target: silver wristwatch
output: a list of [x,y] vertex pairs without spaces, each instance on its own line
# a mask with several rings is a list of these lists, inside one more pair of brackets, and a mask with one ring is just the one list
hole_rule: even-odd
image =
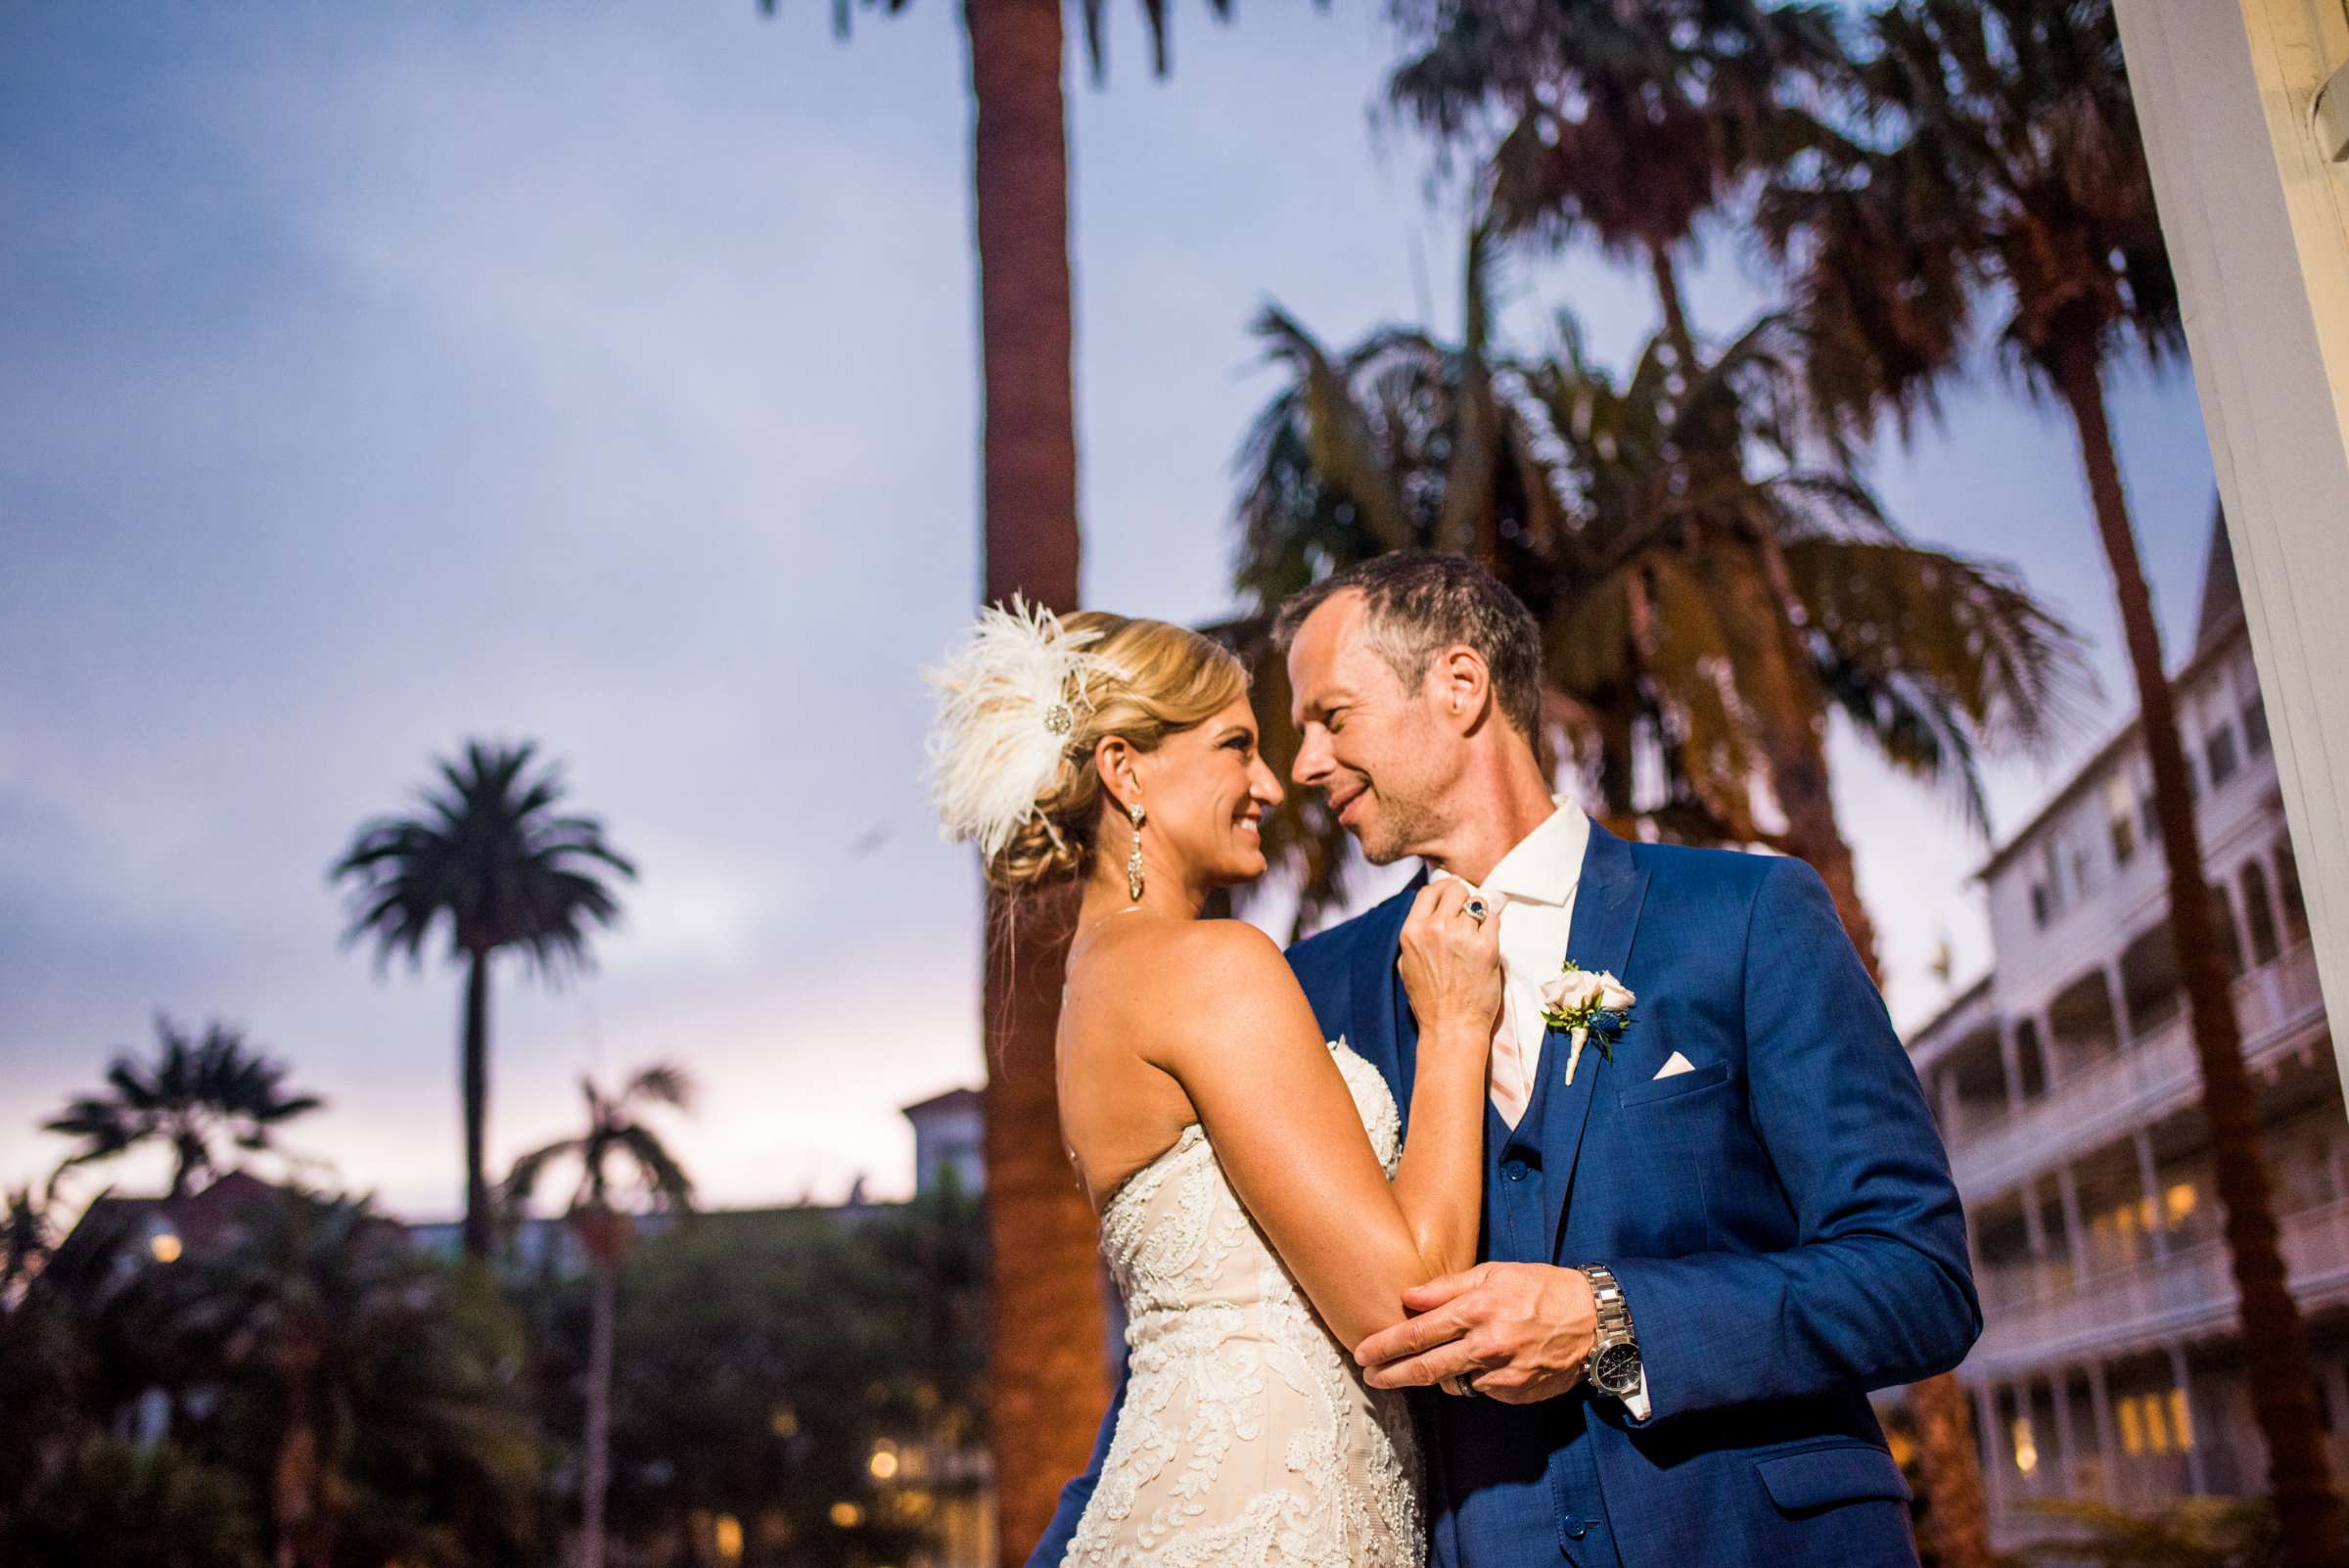
[[1596,1314],[1595,1341],[1587,1366],[1590,1385],[1618,1399],[1628,1399],[1639,1391],[1643,1367],[1625,1295],[1611,1270],[1604,1264],[1590,1263],[1580,1267],[1591,1286]]

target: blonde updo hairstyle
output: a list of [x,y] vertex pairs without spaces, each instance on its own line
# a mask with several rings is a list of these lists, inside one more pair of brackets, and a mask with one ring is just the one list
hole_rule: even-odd
[[1019,825],[984,869],[989,882],[1008,892],[1027,892],[1082,879],[1091,864],[1105,812],[1115,809],[1093,760],[1102,740],[1118,737],[1141,753],[1153,752],[1171,735],[1206,722],[1249,690],[1247,669],[1230,651],[1195,631],[1168,623],[1084,610],[1060,618],[1068,633],[1098,635],[1084,650],[1098,661],[1081,694],[1065,692],[1073,721],[1051,782],[1035,803],[1035,814]]

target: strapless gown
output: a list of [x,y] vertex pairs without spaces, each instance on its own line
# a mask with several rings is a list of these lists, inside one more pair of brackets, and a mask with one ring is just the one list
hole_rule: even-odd
[[[1349,1350],[1330,1333],[1228,1182],[1203,1129],[1194,1123],[1176,1143],[1115,1189],[1101,1211],[1102,1248],[1126,1303],[1130,1368],[1128,1388],[1096,1490],[1075,1532],[1063,1568],[1425,1568],[1425,1532],[1419,1458],[1404,1397],[1363,1385]],[[1397,1106],[1380,1074],[1340,1041],[1331,1046],[1374,1151],[1392,1178],[1403,1144]]]

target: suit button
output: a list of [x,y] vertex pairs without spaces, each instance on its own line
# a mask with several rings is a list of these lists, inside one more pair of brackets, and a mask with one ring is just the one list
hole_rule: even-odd
[[1574,1515],[1568,1515],[1560,1522],[1563,1533],[1570,1539],[1579,1540],[1585,1537],[1589,1527],[1588,1521]]
[[1511,1181],[1520,1181],[1526,1176],[1528,1167],[1522,1162],[1513,1160],[1503,1163],[1501,1170],[1503,1179]]

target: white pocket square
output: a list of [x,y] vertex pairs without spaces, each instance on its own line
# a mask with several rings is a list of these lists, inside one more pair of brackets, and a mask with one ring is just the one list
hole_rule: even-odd
[[1663,1066],[1653,1077],[1657,1080],[1667,1079],[1694,1071],[1693,1065],[1679,1051],[1675,1049]]

